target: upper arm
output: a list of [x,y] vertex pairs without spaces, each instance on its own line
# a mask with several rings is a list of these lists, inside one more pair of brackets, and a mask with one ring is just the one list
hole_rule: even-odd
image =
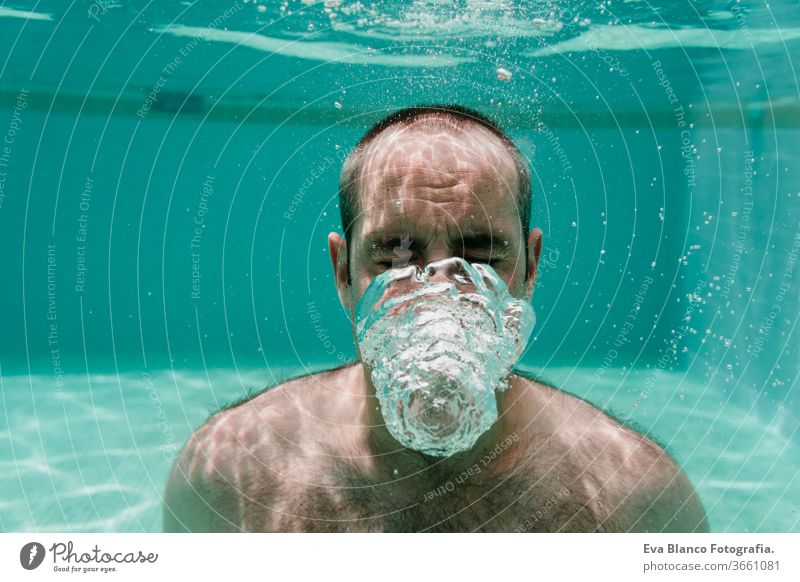
[[709,528],[704,508],[694,488],[685,474],[663,450],[654,445],[658,450],[654,455],[649,469],[641,479],[641,483],[636,492],[636,503],[639,507],[639,517],[635,516],[629,531],[670,532],[708,532]]
[[165,532],[190,532],[239,531],[237,526],[238,520],[227,501],[232,498],[227,493],[231,484],[225,477],[226,473],[221,464],[225,457],[219,454],[220,449],[219,434],[211,429],[212,421],[209,421],[190,438],[172,467],[165,490],[163,513],[163,528]]

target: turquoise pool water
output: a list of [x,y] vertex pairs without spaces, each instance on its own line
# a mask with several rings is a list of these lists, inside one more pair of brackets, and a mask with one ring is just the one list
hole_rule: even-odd
[[[44,376],[3,378],[3,403],[9,414],[3,438],[1,525],[4,531],[159,531],[161,527],[161,497],[173,454],[210,411],[284,376],[273,371],[249,370],[171,371],[66,377],[63,396],[44,398],[42,392],[53,389],[52,377]],[[635,423],[667,447],[684,468],[703,500],[713,531],[797,531],[800,520],[800,500],[795,493],[800,482],[800,446],[797,440],[797,417],[782,407],[768,413],[731,400],[731,393],[689,380],[681,373],[664,373],[648,395],[639,390],[644,376],[610,368],[602,382],[582,369],[550,368],[545,374],[549,380],[602,406],[609,405],[617,415]],[[305,370],[286,370],[283,374],[294,375]]]
[[212,409],[296,373],[338,365],[354,355],[350,331],[332,285],[325,235],[340,228],[336,186],[341,160],[369,126],[390,111],[413,104],[447,101],[476,108],[501,123],[531,162],[534,192],[532,225],[544,230],[544,247],[534,299],[538,325],[520,365],[638,425],[666,446],[697,486],[715,531],[800,531],[798,484],[800,257],[800,12],[795,1],[681,0],[606,2],[288,0],[276,3],[224,0],[162,4],[140,0],[72,4],[18,0],[0,6],[0,244],[4,282],[0,287],[0,531],[158,531],[162,489],[172,456]]

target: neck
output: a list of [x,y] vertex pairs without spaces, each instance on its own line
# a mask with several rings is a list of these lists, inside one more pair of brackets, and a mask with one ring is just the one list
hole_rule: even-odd
[[[521,435],[514,431],[521,406],[518,388],[511,377],[509,389],[496,395],[498,412],[498,418],[488,430],[480,436],[473,447],[449,457],[432,456],[403,446],[390,433],[381,414],[375,388],[364,365],[360,363],[357,367],[358,381],[366,402],[363,418],[367,445],[372,458],[374,468],[380,472],[407,474],[414,472],[436,468],[437,472],[458,472],[466,469],[485,459],[489,455],[493,460],[497,455],[497,446],[503,443],[516,442]],[[508,443],[500,449],[509,448]]]

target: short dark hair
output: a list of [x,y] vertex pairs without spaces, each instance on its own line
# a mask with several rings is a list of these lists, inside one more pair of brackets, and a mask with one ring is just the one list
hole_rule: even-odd
[[360,212],[359,195],[359,179],[364,162],[365,153],[376,137],[389,128],[394,127],[418,127],[422,129],[439,129],[446,128],[459,130],[472,126],[483,127],[499,138],[513,159],[518,175],[519,192],[517,194],[517,205],[522,228],[522,233],[527,250],[527,230],[530,222],[531,206],[531,179],[527,161],[518,148],[500,126],[482,114],[472,109],[458,105],[446,104],[417,105],[399,110],[383,118],[368,130],[348,156],[343,165],[339,182],[339,201],[342,226],[344,230],[345,240],[350,241],[353,227]]

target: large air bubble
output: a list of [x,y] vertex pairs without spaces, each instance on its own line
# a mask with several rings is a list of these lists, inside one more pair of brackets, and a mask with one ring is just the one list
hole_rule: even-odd
[[357,307],[357,336],[362,359],[371,370],[371,376],[388,430],[404,446],[435,456],[447,456],[469,449],[497,418],[495,391],[506,389],[506,378],[523,351],[536,320],[530,303],[511,296],[504,282],[489,265],[471,264],[460,258],[450,258],[425,265],[424,270],[413,266],[384,272],[374,280],[364,293]]

